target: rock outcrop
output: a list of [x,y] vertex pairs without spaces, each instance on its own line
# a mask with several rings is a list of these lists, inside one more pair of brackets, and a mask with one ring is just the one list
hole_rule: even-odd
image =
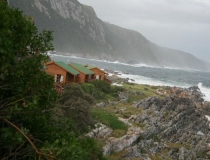
[[103,154],[105,155],[109,155],[113,152],[119,152],[126,148],[127,147],[131,146],[134,142],[136,142],[139,137],[140,137],[141,133],[142,132],[140,128],[136,127],[130,127],[126,135],[120,138],[116,138],[112,137],[109,138],[107,143],[103,148]]
[[92,131],[87,134],[86,133],[86,137],[95,138],[99,138],[103,139],[109,136],[110,136],[110,135],[113,131],[112,129],[103,124],[99,123],[95,124],[95,126],[96,128],[92,130]]
[[[115,153],[125,150],[124,155],[120,158],[129,159],[135,158],[144,159],[157,158],[161,159],[184,160],[193,160],[202,159],[202,160],[210,158],[209,154],[210,150],[210,116],[208,116],[203,106],[209,106],[208,102],[204,103],[201,92],[197,87],[193,87],[186,89],[174,87],[165,87],[164,89],[160,89],[164,92],[167,91],[167,96],[161,98],[155,97],[151,97],[135,102],[130,106],[141,110],[140,114],[133,115],[126,119],[120,117],[118,119],[130,127],[126,135],[119,138],[108,137],[106,145],[103,148],[104,155],[108,155],[114,152]],[[131,92],[127,92],[127,94],[134,94]],[[202,103],[202,107],[197,105]],[[142,127],[135,127],[140,126]]]
[[[164,99],[160,99],[155,97],[148,98],[144,100],[140,101],[132,106],[133,107],[142,108],[144,112],[140,115],[132,116],[131,120],[136,123],[144,123],[145,125],[144,132],[142,133],[143,139],[135,146],[139,150],[144,150],[143,154],[144,153],[155,155],[155,154],[160,153],[165,149],[169,151],[167,155],[163,158],[181,159],[180,160],[188,158],[189,159],[198,159],[196,153],[205,154],[209,149],[210,138],[209,127],[209,122],[205,115],[204,111],[201,109],[196,107],[195,99],[184,98],[177,96],[173,96],[171,97],[165,97]],[[183,147],[173,147],[171,146],[178,144]],[[131,152],[125,157],[132,157]]]

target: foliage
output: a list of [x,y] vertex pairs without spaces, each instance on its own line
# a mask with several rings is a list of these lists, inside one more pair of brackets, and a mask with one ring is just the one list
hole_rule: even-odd
[[1,2],[0,5],[0,53],[1,57],[0,62],[0,92],[2,101],[1,102],[1,110],[7,109],[10,106],[18,106],[18,109],[27,108],[34,109],[42,103],[43,109],[47,109],[48,103],[52,100],[50,95],[54,94],[52,89],[53,87],[53,79],[44,72],[42,72],[43,68],[43,63],[48,57],[44,54],[37,54],[40,53],[44,53],[49,50],[53,48],[51,42],[52,39],[51,32],[45,31],[39,33],[29,17],[23,17],[21,12],[16,9],[10,9],[5,2]]
[[22,12],[17,9],[11,8],[4,2],[0,2],[0,78],[0,159],[52,159],[68,159],[103,159],[102,153],[97,144],[93,139],[81,138],[82,136],[78,133],[84,132],[87,128],[85,125],[91,124],[91,117],[85,117],[89,115],[89,105],[93,102],[92,97],[86,94],[77,86],[71,87],[67,86],[66,91],[59,101],[58,106],[54,107],[56,101],[58,97],[53,84],[53,78],[45,73],[43,63],[50,59],[46,54],[47,51],[53,49],[51,32],[45,31],[39,33],[31,18],[28,18],[22,15]]
[[43,64],[48,58],[46,51],[53,49],[51,41],[52,41],[51,31],[43,31],[42,33],[38,33],[37,29],[34,25],[32,20],[22,15],[22,12],[17,9],[9,8],[6,2],[0,2],[0,56],[1,54],[0,63],[0,93],[1,97],[0,106],[0,136],[2,137],[0,140],[1,148],[0,156],[1,158],[6,157],[10,159],[14,156],[19,157],[23,156],[21,150],[27,150],[28,154],[24,153],[26,158],[34,155],[26,141],[21,134],[16,131],[12,125],[23,131],[23,133],[30,135],[33,142],[34,143],[38,142],[34,139],[41,141],[47,138],[43,135],[40,135],[40,132],[46,132],[50,130],[47,124],[49,117],[49,110],[56,99],[57,95],[53,86],[53,78],[45,73]]
[[82,90],[87,93],[91,95],[94,99],[105,99],[106,98],[106,94],[99,90],[100,89],[96,89],[96,87],[91,83],[82,83],[81,86]]
[[90,83],[85,83],[81,84],[81,88],[87,93],[88,93],[94,98],[98,100],[106,100],[110,98],[114,98],[118,97],[118,91],[123,91],[123,88],[121,87],[116,86],[112,86],[108,83],[105,81],[96,80]]
[[93,120],[90,113],[90,106],[94,101],[92,97],[81,89],[80,85],[76,84],[70,84],[65,87],[65,91],[58,101],[57,106],[53,109],[53,113],[51,117],[51,122],[55,131],[54,130],[53,136],[55,140],[54,144],[47,142],[45,144],[47,149],[51,148],[51,149],[59,158],[64,159],[74,159],[72,160],[83,159],[87,160],[90,159],[96,159],[104,160],[102,153],[101,148],[94,139],[85,138],[81,138],[81,136],[84,132],[88,131],[93,124]]
[[105,81],[96,80],[91,83],[95,86],[95,88],[105,93],[110,93],[111,91],[111,85]]
[[110,127],[114,130],[119,129],[123,130],[127,130],[127,127],[123,122],[119,121],[117,117],[112,113],[110,113],[104,110],[100,109],[95,109],[91,111],[93,112],[92,113],[95,119],[99,120],[100,122]]
[[58,102],[58,106],[62,111],[64,116],[68,116],[74,122],[77,129],[79,131],[82,133],[88,130],[88,127],[92,125],[93,123],[90,112],[90,106],[94,101],[92,97],[81,89],[80,85],[76,84],[70,84],[65,87],[65,90],[62,96],[59,100]]
[[103,156],[102,153],[101,148],[94,139],[84,138],[82,138],[80,133],[79,135],[77,131],[76,130],[75,125],[69,118],[64,115],[60,115],[60,116],[56,115],[58,119],[52,119],[53,132],[51,134],[52,139],[49,139],[45,141],[44,146],[42,146],[41,150],[42,152],[47,154],[50,152],[54,153],[55,156],[60,159],[65,160],[69,160],[69,159],[73,160],[82,159],[86,160],[97,159],[103,160]]

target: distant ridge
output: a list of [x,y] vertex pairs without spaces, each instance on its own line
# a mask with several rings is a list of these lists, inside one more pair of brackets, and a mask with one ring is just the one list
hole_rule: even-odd
[[155,66],[161,66],[176,67],[186,69],[193,69],[206,71],[210,71],[210,64],[199,59],[190,54],[180,51],[167,48],[161,47],[151,42],[139,33],[135,31],[126,29],[115,25],[104,22],[98,18],[93,8],[89,6],[81,4],[76,0],[10,0],[10,5],[18,8],[24,12],[27,15],[33,16],[37,27],[41,30],[45,29],[54,31],[53,35],[54,37],[54,46],[59,53],[67,53],[78,56],[97,59],[103,59],[111,61],[118,61],[126,63],[142,63]]

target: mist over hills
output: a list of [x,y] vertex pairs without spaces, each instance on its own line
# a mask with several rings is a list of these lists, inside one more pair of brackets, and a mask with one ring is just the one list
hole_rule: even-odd
[[118,26],[104,22],[98,18],[94,10],[91,6],[87,6],[80,3],[76,0],[9,0],[10,6],[16,7],[23,11],[23,13],[34,18],[35,24],[39,30],[52,30],[53,32],[55,49],[60,53],[69,53],[69,54],[83,57],[116,61],[116,60],[127,63],[142,63],[157,66],[164,66],[188,69],[204,70],[205,71],[210,70],[210,64],[199,59],[190,54],[180,51],[167,48],[161,47],[151,42],[138,32],[122,28]]

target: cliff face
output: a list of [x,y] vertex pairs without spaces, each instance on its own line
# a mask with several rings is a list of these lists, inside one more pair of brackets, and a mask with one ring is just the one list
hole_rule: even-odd
[[210,69],[210,65],[200,60],[189,54],[183,52],[161,47],[154,44],[149,41],[138,32],[126,29],[110,24],[104,22],[99,19],[92,7],[81,4],[76,0],[14,0],[10,0],[9,4],[22,10],[23,10],[24,14],[34,17],[35,23],[39,30],[43,30],[44,29],[53,31],[54,41],[54,46],[58,52],[68,53],[80,56],[99,59],[116,60],[129,63],[143,63],[153,65],[175,67],[190,69],[208,70]]

